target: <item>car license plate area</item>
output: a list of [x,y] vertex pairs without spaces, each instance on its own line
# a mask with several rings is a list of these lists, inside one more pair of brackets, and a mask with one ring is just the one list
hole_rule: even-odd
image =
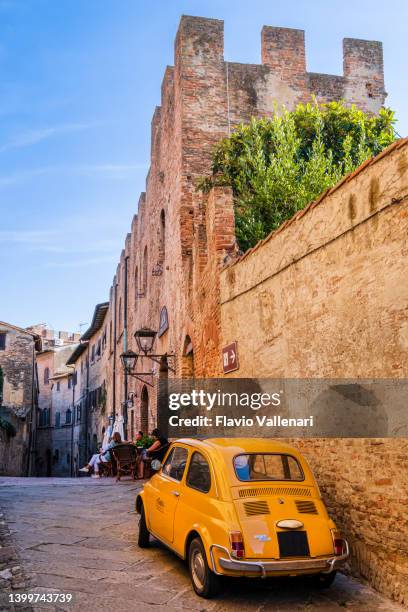
[[290,557],[310,557],[309,545],[308,544],[307,535],[305,531],[289,531],[285,532],[277,532],[280,555],[281,558]]

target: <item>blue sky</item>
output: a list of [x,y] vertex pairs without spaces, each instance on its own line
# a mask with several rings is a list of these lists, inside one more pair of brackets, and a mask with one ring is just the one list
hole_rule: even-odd
[[0,319],[24,326],[43,321],[56,329],[77,330],[80,323],[90,322],[95,303],[106,300],[116,266],[140,193],[144,188],[149,156],[151,115],[160,98],[160,86],[165,65],[173,63],[173,42],[181,13],[225,19],[225,59],[232,61],[258,63],[260,59],[260,31],[263,24],[306,29],[307,65],[310,71],[342,74],[342,37],[352,37],[383,40],[384,48],[387,104],[396,110],[399,121],[397,128],[402,136],[408,135],[408,86],[406,60],[408,53],[408,2],[404,0],[330,0],[292,0],[286,3],[270,0],[235,1],[55,0],[0,0],[0,276],[1,280]]

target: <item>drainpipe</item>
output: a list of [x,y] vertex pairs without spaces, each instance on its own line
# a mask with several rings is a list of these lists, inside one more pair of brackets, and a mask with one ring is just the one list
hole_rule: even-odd
[[89,352],[90,342],[88,342],[87,351],[87,356],[86,363],[88,364],[86,372],[86,383],[85,406],[85,461],[87,461],[88,455],[88,435],[89,425],[88,421],[89,417],[89,369],[90,371],[89,362]]
[[[125,264],[124,295],[124,320],[123,343],[123,351],[126,352],[127,350],[127,333],[128,311],[128,265],[129,255],[125,259]],[[124,439],[127,440],[128,409],[127,405],[128,391],[128,374],[125,369],[124,378],[124,399],[123,408],[124,430]]]
[[74,376],[75,372],[75,366],[67,366],[74,369],[72,376],[72,403],[71,426],[71,451],[70,472],[70,476],[73,477],[74,475],[74,459],[73,455],[74,445],[74,429],[76,417],[75,410],[75,386],[74,382],[75,382]]
[[27,476],[33,476],[34,468],[35,464],[36,442],[37,409],[36,377],[36,353],[35,340],[33,344],[32,369],[31,392],[31,419],[29,437],[29,448],[28,463],[26,473]]
[[116,357],[117,335],[117,284],[115,281],[114,292],[114,339],[113,362],[113,374],[112,397],[112,404],[113,402],[112,411],[112,428],[114,424],[116,416]]

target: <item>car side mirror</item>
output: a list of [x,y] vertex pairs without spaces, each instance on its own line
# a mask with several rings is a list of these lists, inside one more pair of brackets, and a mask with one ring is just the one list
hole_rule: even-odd
[[157,459],[153,459],[151,463],[151,469],[155,471],[159,471],[162,466],[161,462]]

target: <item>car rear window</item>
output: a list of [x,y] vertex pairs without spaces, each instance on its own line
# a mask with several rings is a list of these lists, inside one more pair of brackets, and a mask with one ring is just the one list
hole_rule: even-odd
[[275,453],[255,453],[251,454],[242,454],[234,457],[234,469],[239,480],[248,482],[255,481],[275,480],[280,481],[300,481],[304,480],[304,475],[300,465],[296,459],[291,455]]

